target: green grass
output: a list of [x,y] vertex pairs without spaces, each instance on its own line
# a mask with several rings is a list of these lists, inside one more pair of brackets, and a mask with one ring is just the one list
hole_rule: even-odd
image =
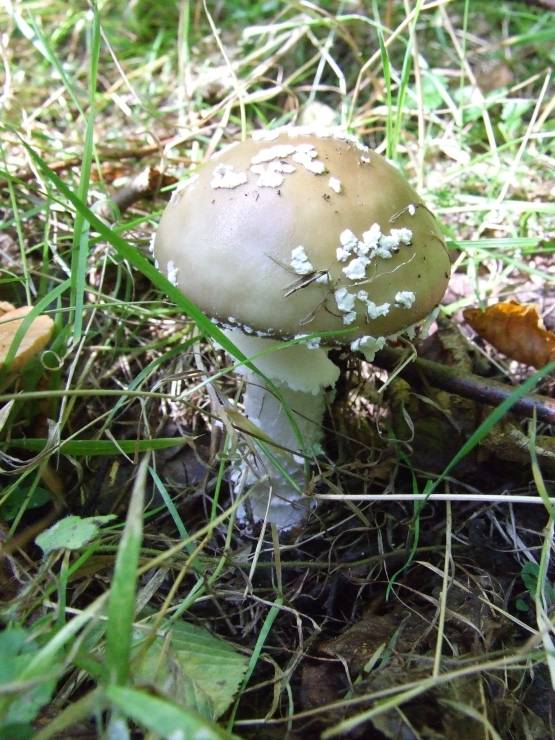
[[[553,364],[534,373],[478,342],[479,360],[441,326],[441,361],[465,361],[516,386],[509,400],[494,410],[422,385],[408,388],[397,379],[388,384],[365,363],[347,360],[345,382],[328,420],[326,453],[310,468],[310,490],[345,497],[320,503],[304,530],[289,538],[248,532],[235,521],[243,500],[231,497],[226,472],[248,444],[272,457],[267,445],[231,423],[225,404],[241,396],[236,366],[256,368],[203,312],[158,272],[147,249],[169,194],[140,201],[108,222],[99,216],[98,205],[149,164],[182,179],[191,175],[210,153],[258,128],[301,122],[319,111],[395,161],[443,224],[455,272],[442,314],[465,335],[461,309],[512,298],[539,302],[548,324],[555,309],[555,207],[552,188],[553,26],[551,13],[513,1],[479,4],[474,0],[291,3],[277,0],[160,3],[107,1],[92,4],[20,0],[1,8],[0,133],[0,301],[33,305],[0,372],[0,544],[6,555],[0,566],[0,652],[0,736],[48,738],[58,736],[232,737],[337,736],[356,728],[395,734],[458,731],[482,737],[548,736],[548,691],[555,687],[553,656],[553,428],[511,418],[510,405],[533,389],[553,395]],[[18,376],[8,366],[34,315],[52,315],[56,330],[48,349]],[[81,536],[42,552],[40,533],[66,517]],[[452,501],[395,501],[395,493],[454,495]],[[544,504],[528,508],[506,503],[511,494],[536,495]],[[310,694],[313,682],[322,687],[324,707]],[[364,501],[364,494],[384,494],[381,501]],[[510,444],[518,431],[525,449]]]

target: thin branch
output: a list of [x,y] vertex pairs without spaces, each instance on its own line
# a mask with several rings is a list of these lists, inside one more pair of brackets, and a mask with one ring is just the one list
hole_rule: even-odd
[[146,198],[152,198],[163,188],[169,187],[177,182],[177,178],[162,173],[154,167],[148,166],[131,180],[128,184],[118,190],[108,199],[100,203],[96,209],[97,215],[108,220],[113,214],[115,207],[120,215],[139,200]]
[[[316,494],[312,497],[319,500],[366,502],[370,501],[385,502],[441,501],[448,502],[464,502],[502,504],[523,504],[546,505],[542,497],[529,495],[475,494],[457,494],[453,493],[443,494],[405,494],[393,493],[391,494]],[[548,500],[555,504],[555,497]]]
[[[400,376],[412,380],[419,380],[423,376],[433,386],[475,401],[493,406],[497,406],[511,395],[514,388],[498,381],[424,359],[418,358],[405,366],[400,372]],[[510,412],[525,418],[531,418],[535,412],[538,420],[555,426],[555,399],[537,394],[530,394],[514,403]],[[394,370],[405,357],[404,351],[391,348],[383,348],[376,356],[373,362],[376,366],[388,370]]]
[[[126,159],[139,159],[148,156],[161,153],[164,145],[162,141],[153,144],[147,145],[133,149],[110,149],[103,147],[98,147],[98,152],[99,158],[103,161],[118,161]],[[82,156],[78,155],[60,160],[54,161],[49,164],[49,169],[57,173],[76,167],[80,167],[82,163]],[[35,177],[35,172],[31,169],[26,169],[16,174],[17,179],[24,181],[28,181]]]

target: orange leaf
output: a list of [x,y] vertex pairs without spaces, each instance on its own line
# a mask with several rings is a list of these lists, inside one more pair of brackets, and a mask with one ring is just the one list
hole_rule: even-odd
[[10,303],[5,301],[0,301],[0,316],[1,316],[10,311],[12,311],[16,308]]
[[[18,348],[10,368],[14,372],[19,372],[36,355],[43,350],[50,340],[54,327],[52,319],[45,315],[39,315],[31,323]],[[30,305],[14,309],[10,304],[3,302],[0,305],[0,368],[4,365],[9,349],[19,327],[28,313],[33,309]]]
[[484,310],[478,309],[466,309],[463,313],[465,319],[479,335],[484,338],[498,350],[512,359],[538,368],[542,367],[555,358],[555,333],[546,330],[536,306],[532,304],[523,304],[513,301],[491,305]]

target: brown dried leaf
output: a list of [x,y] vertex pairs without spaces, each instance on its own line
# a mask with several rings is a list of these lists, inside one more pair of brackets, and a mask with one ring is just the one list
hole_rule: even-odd
[[[28,362],[44,348],[50,340],[53,329],[53,322],[51,318],[42,314],[33,320],[17,349],[9,370],[17,372],[22,370]],[[12,308],[0,314],[0,369],[4,364],[9,350],[16,333],[27,314],[32,310],[32,306],[24,306],[16,309]],[[11,304],[2,304],[7,307]]]
[[5,314],[10,311],[13,311],[15,308],[11,303],[4,301],[0,301],[0,316],[6,315]]
[[110,218],[115,205],[120,215],[124,212],[139,200],[144,199],[152,198],[157,195],[162,188],[166,188],[176,183],[178,179],[162,172],[151,166],[147,166],[141,172],[131,179],[129,183],[115,192],[111,198],[99,204],[97,208],[97,214],[104,218]]
[[370,611],[339,635],[329,640],[322,642],[319,646],[320,652],[327,656],[338,657],[345,661],[353,675],[358,675],[363,669],[366,663],[375,656],[380,653],[397,632],[400,625],[399,615],[395,613],[388,614],[383,616],[375,614]]
[[[523,466],[530,466],[530,439],[527,433],[521,429],[519,425],[508,419],[495,426],[482,442],[482,452],[489,452],[494,454],[498,459],[510,462],[516,462]],[[536,438],[535,450],[542,471],[551,477],[555,477],[555,438],[551,436],[538,434]]]
[[483,337],[498,350],[512,359],[538,368],[542,367],[555,358],[555,333],[546,330],[536,306],[532,304],[523,304],[513,301],[491,305],[484,310],[476,309],[466,309],[463,314],[465,319],[479,335]]
[[502,62],[498,63],[490,61],[478,71],[477,77],[478,85],[483,92],[490,92],[497,89],[508,86],[514,81],[514,74],[508,65]]
[[233,427],[249,436],[253,437],[262,441],[267,444],[273,444],[273,440],[236,408],[227,407],[221,411],[221,415],[226,417]]
[[449,319],[439,317],[437,321],[438,330],[428,337],[420,344],[418,353],[420,357],[448,366],[454,366],[461,370],[473,372],[476,362],[475,354],[478,354],[475,348],[462,333],[458,325]]

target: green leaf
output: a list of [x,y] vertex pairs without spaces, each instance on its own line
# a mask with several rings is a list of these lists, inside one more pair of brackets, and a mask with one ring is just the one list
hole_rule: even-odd
[[477,121],[482,117],[483,110],[482,99],[479,93],[474,86],[470,85],[459,88],[452,95],[461,108],[463,113],[463,119],[465,123]]
[[[28,634],[23,628],[15,627],[6,629],[0,635],[0,689],[8,684],[21,684],[21,688],[16,691],[7,693],[0,697],[0,737],[18,737],[17,732],[25,732],[24,725],[34,719],[42,707],[50,700],[56,681],[52,676],[53,670],[49,671],[45,681],[37,676],[37,682],[27,688],[22,677],[23,673],[34,657],[38,649],[36,643],[28,638]],[[7,725],[11,725],[10,732],[14,729],[14,734],[8,734]]]
[[[521,573],[521,577],[525,587],[533,598],[538,587],[538,581],[540,573],[540,569],[538,564],[533,562],[528,561],[522,566]],[[546,582],[544,588],[545,595],[550,604],[555,603],[555,590],[549,582]]]
[[106,694],[108,698],[116,708],[136,722],[164,737],[174,740],[230,740],[233,736],[213,723],[192,710],[177,705],[171,702],[151,695],[143,691],[113,685],[107,688]]
[[444,76],[432,74],[428,72],[423,75],[422,84],[422,100],[425,109],[429,111],[435,110],[444,104],[445,93],[444,92],[447,86],[447,81]]
[[42,506],[53,498],[49,491],[39,486],[32,488],[22,484],[13,490],[9,497],[0,507],[0,519],[10,522],[14,520],[23,504],[26,510],[37,508]]
[[63,518],[36,538],[36,544],[42,549],[44,554],[60,549],[79,550],[96,537],[100,526],[115,519],[116,515],[108,515],[82,518],[74,515]]
[[34,728],[29,723],[22,724],[21,722],[16,724],[0,725],[3,734],[2,736],[11,740],[31,740],[35,734]]
[[139,664],[134,665],[133,674],[136,682],[154,684],[158,689],[162,688],[171,699],[211,719],[218,719],[229,707],[243,679],[247,666],[247,658],[239,653],[225,641],[203,628],[181,621],[171,625],[164,637],[157,637],[145,653]]

